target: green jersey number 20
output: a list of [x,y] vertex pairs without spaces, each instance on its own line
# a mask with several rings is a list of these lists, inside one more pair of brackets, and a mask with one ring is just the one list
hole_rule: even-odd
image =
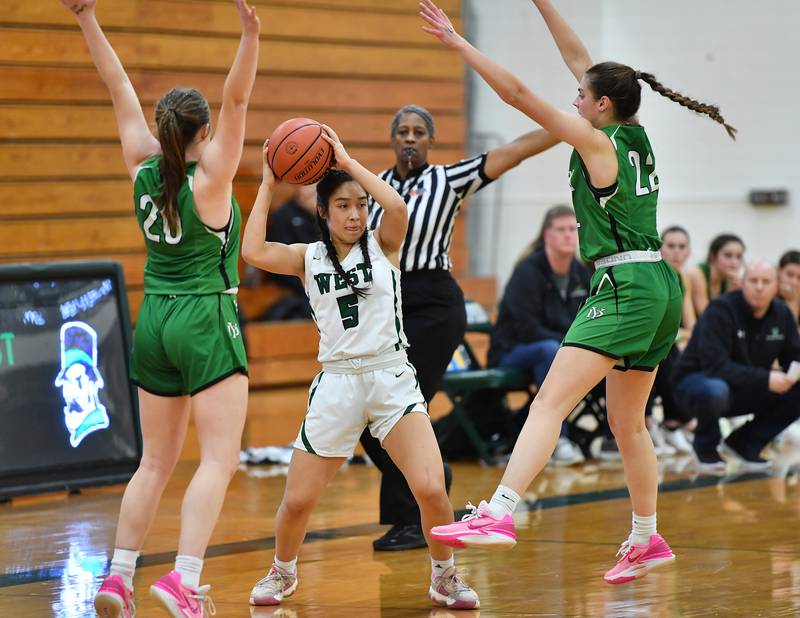
[[[146,238],[151,241],[158,243],[162,242],[162,238],[158,233],[154,233],[152,229],[157,220],[160,213],[158,207],[150,195],[144,193],[139,200],[139,208],[146,212],[149,206],[149,213],[143,224],[143,228]],[[180,217],[178,219],[177,234],[173,236],[166,219],[162,217],[163,239],[167,244],[174,245],[178,244],[181,240],[182,236],[182,231]]]

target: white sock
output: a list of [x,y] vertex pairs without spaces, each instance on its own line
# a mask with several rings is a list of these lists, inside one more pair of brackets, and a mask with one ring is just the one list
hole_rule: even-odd
[[193,590],[198,590],[200,576],[203,566],[203,560],[194,556],[182,555],[177,555],[175,563],[175,571],[181,575],[181,584]]
[[656,533],[656,514],[648,516],[642,516],[632,513],[632,531],[630,536],[630,540],[632,544],[640,546],[645,546],[649,544],[650,537]]
[[520,500],[520,496],[513,490],[503,485],[499,485],[494,493],[488,506],[491,516],[496,519],[501,519],[506,515],[512,515],[516,507]]
[[451,555],[450,559],[444,560],[436,560],[431,556],[432,573],[432,577],[439,577],[443,576],[446,571],[450,568],[454,566],[454,556]]
[[133,578],[136,566],[136,562],[141,552],[119,548],[115,548],[110,567],[110,574],[119,575],[123,580],[126,586],[129,590],[133,590]]
[[296,572],[297,557],[290,561],[281,561],[274,556],[274,564],[280,568],[284,572],[294,575]]

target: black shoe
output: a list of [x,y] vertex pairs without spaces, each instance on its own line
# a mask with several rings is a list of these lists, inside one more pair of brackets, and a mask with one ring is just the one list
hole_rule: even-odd
[[726,464],[725,462],[716,451],[698,451],[695,447],[694,455],[697,469],[702,472],[722,471],[726,469]]
[[771,462],[760,457],[758,454],[746,453],[738,449],[728,441],[722,441],[717,448],[718,454],[724,459],[734,464],[743,471],[765,471],[771,467]]
[[598,455],[598,459],[602,461],[621,461],[621,456],[616,441],[613,437],[609,438],[604,437],[601,443],[601,446]]
[[394,551],[407,550],[425,547],[427,544],[423,534],[421,526],[417,524],[395,524],[387,531],[385,535],[373,541],[373,547],[375,551]]

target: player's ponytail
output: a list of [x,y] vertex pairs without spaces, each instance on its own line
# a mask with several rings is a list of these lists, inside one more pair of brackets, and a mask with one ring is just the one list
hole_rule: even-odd
[[[338,258],[335,247],[332,241],[326,219],[320,213],[327,215],[329,208],[329,201],[332,195],[341,185],[355,180],[351,175],[337,168],[332,168],[317,185],[317,201],[318,209],[316,217],[322,240],[325,245],[328,256],[337,272],[351,289],[361,298],[366,297],[366,291],[362,288],[354,287],[349,276],[343,268]],[[368,230],[366,228],[359,241],[366,269],[371,269],[371,262],[368,254],[367,241]]]
[[162,183],[160,192],[155,201],[173,236],[178,234],[180,223],[177,202],[178,194],[186,176],[186,164],[185,155],[187,147],[195,137],[198,131],[210,121],[210,116],[208,104],[202,95],[195,89],[175,88],[166,93],[156,104],[155,117],[162,154],[159,167]]
[[695,112],[707,115],[713,120],[723,125],[730,137],[735,139],[737,129],[726,123],[720,112],[718,107],[699,102],[665,87],[652,74],[637,71],[629,66],[614,62],[603,62],[593,66],[585,72],[589,86],[596,100],[604,96],[608,97],[613,103],[616,118],[623,122],[630,122],[638,112],[641,101],[641,87],[639,80],[644,81],[657,93]]
[[636,71],[636,77],[649,85],[651,89],[665,97],[697,113],[706,115],[716,122],[722,125],[730,137],[735,140],[736,138],[737,129],[726,122],[717,106],[702,103],[665,87],[651,74]]

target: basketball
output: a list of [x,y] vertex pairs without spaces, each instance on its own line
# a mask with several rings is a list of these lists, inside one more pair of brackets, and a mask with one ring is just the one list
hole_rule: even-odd
[[267,159],[269,165],[278,180],[291,184],[302,185],[315,183],[323,177],[333,163],[333,149],[323,137],[323,128],[317,121],[307,118],[294,118],[284,122],[275,129],[269,139]]

